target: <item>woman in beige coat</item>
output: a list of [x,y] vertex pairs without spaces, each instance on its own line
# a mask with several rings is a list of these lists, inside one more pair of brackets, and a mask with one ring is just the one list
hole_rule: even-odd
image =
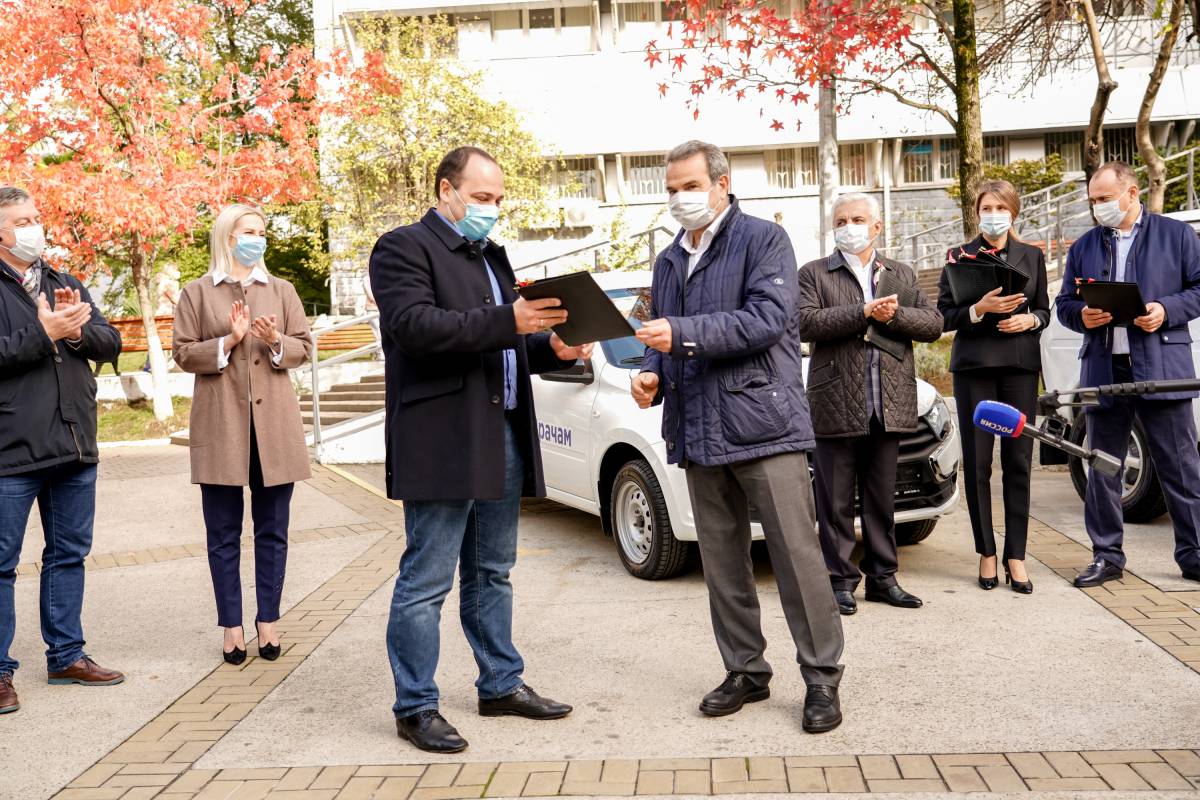
[[191,482],[200,484],[211,572],[216,598],[218,625],[224,628],[224,657],[229,663],[242,664],[246,656],[239,568],[245,485],[250,487],[254,537],[257,610],[256,623],[260,656],[271,661],[281,654],[276,628],[286,564],[289,509],[294,483],[310,476],[309,459],[298,401],[287,370],[303,365],[311,358],[312,339],[300,299],[291,283],[267,273],[262,257],[266,249],[265,218],[259,209],[235,204],[220,212],[212,229],[210,272],[183,288],[174,323],[174,358],[181,368],[196,375],[190,422]]

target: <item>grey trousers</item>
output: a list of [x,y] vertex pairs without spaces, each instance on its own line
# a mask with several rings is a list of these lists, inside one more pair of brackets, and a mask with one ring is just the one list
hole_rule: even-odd
[[789,453],[712,468],[689,463],[686,471],[707,587],[715,637],[727,671],[746,673],[758,684],[766,686],[773,673],[764,656],[766,643],[761,630],[760,609],[750,552],[751,535],[749,503],[758,511],[785,615],[797,650],[797,658],[806,685],[838,686],[842,673],[843,632],[817,535],[813,499],[807,459],[804,453]]

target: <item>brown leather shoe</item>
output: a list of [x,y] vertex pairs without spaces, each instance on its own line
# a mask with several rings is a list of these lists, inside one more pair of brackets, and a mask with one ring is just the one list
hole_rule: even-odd
[[20,707],[18,696],[13,686],[13,679],[11,674],[2,674],[0,677],[0,714],[10,713],[17,711]]
[[84,656],[64,670],[53,673],[48,673],[48,683],[53,685],[70,684],[77,684],[89,686],[105,686],[122,683],[125,677],[122,673],[104,668],[95,663],[90,657]]

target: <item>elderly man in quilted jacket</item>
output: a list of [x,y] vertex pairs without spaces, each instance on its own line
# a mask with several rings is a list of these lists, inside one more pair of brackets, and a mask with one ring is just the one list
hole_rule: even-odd
[[806,453],[814,444],[802,381],[795,258],[788,237],[778,225],[744,214],[729,191],[729,165],[723,153],[713,145],[692,140],[668,154],[666,178],[670,212],[684,229],[655,263],[651,297],[653,318],[637,334],[648,347],[641,371],[633,381],[632,393],[641,408],[663,402],[663,432],[669,461],[686,469],[717,643],[728,677],[702,700],[699,710],[711,716],[732,715],[746,703],[767,699],[772,671],[767,661],[750,550],[750,504],[755,508],[762,524],[783,607],[807,688],[802,727],[809,732],[833,730],[843,719],[838,696],[843,645],[841,623],[820,557]]
[[[854,592],[865,572],[866,599],[904,608],[919,608],[923,601],[899,587],[896,577],[898,566],[894,518],[895,484],[901,434],[918,430],[917,392],[912,341],[934,341],[941,336],[943,319],[919,288],[912,268],[878,255],[873,246],[882,229],[877,201],[869,195],[853,193],[838,197],[833,210],[835,253],[801,267],[799,315],[803,340],[814,343],[806,382],[816,440],[815,486],[821,543],[840,613],[847,615],[857,612]],[[856,485],[861,501],[864,554],[858,567],[852,561]],[[902,287],[903,303],[896,293],[881,296],[877,289],[886,276],[888,287]]]

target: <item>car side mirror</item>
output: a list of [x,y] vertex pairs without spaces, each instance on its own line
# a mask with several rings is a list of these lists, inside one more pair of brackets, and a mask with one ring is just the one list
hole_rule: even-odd
[[579,359],[576,363],[564,370],[542,373],[540,377],[546,381],[555,382],[574,383],[586,385],[593,383],[595,378],[590,359]]

